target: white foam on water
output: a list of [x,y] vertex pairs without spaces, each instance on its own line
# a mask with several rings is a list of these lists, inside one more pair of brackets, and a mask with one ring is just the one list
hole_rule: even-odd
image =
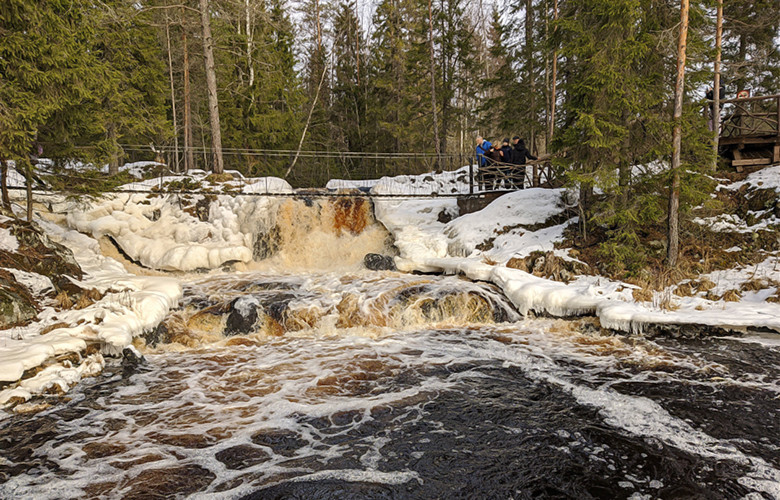
[[[528,378],[555,386],[572,395],[579,404],[597,408],[604,422],[618,431],[660,442],[696,456],[738,463],[750,470],[740,483],[780,499],[780,472],[765,461],[742,452],[730,441],[713,437],[674,416],[650,398],[620,394],[614,382],[668,383],[677,381],[712,385],[747,384],[762,390],[778,387],[775,381],[733,374],[723,365],[640,338],[578,333],[564,320],[525,320],[511,324],[470,326],[466,329],[389,331],[376,339],[354,327],[329,336],[317,330],[301,331],[294,336],[266,339],[257,346],[213,347],[178,353],[147,354],[150,371],[135,374],[131,384],[95,401],[96,408],[84,416],[59,424],[63,435],[81,433],[79,441],[43,444],[36,453],[56,463],[66,474],[43,471],[36,477],[25,475],[13,477],[0,488],[0,493],[41,498],[79,497],[89,493],[89,484],[106,481],[116,484],[115,496],[132,491],[134,478],[144,470],[196,464],[212,472],[217,478],[199,497],[239,496],[276,483],[292,473],[300,480],[332,479],[397,484],[421,479],[410,470],[378,471],[388,439],[381,435],[362,436],[347,443],[329,444],[324,440],[334,433],[347,434],[370,422],[376,408],[400,408],[399,422],[425,419],[425,405],[445,392],[458,390],[467,382],[486,377],[475,367],[485,362],[518,367]],[[319,307],[333,307],[348,290],[369,303],[387,293],[422,283],[434,292],[437,288],[479,286],[453,277],[387,276],[282,276],[275,281],[298,286],[309,294],[301,303],[317,303]],[[227,468],[214,455],[240,444],[266,453],[268,458],[239,470]],[[229,294],[230,278],[207,278],[194,285],[208,293]],[[328,470],[327,462],[355,452],[363,469]],[[84,446],[107,442],[118,448],[109,458],[90,458]],[[296,443],[286,452],[268,444],[280,433]],[[430,368],[471,364],[476,368],[434,375]],[[395,378],[408,371],[418,378],[411,386],[396,387]],[[315,472],[306,463],[322,463],[326,470]],[[588,455],[599,459],[600,449],[588,450]],[[237,483],[221,492],[217,486]]]

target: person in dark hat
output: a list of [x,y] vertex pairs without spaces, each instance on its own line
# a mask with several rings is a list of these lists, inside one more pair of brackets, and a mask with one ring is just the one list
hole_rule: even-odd
[[497,177],[504,182],[504,186],[507,188],[514,188],[512,180],[513,175],[511,163],[514,152],[510,144],[509,138],[504,138],[500,149],[501,157],[501,164],[498,168]]
[[523,189],[524,187],[526,170],[525,166],[529,160],[537,160],[538,158],[530,153],[530,152],[526,147],[524,140],[518,136],[514,136],[512,140],[514,148],[513,148],[509,163],[513,164],[513,174],[512,176],[518,189]]

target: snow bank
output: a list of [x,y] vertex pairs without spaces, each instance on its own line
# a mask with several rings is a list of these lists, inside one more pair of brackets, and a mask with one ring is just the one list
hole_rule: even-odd
[[[483,251],[493,260],[503,262],[512,257],[525,257],[535,250],[548,251],[554,250],[554,242],[562,240],[564,230],[572,221],[530,232],[527,227],[541,224],[562,213],[566,207],[567,192],[563,189],[551,189],[533,188],[509,193],[498,198],[484,209],[478,212],[461,216],[446,225],[444,232],[449,239],[449,254],[456,256],[469,256],[478,251],[478,247],[488,242],[490,248]],[[562,257],[568,257],[563,252]]]
[[464,166],[457,170],[438,174],[432,173],[417,175],[404,175],[392,177],[381,177],[375,184],[371,190],[372,194],[469,194],[469,166]]
[[[86,276],[79,285],[87,289],[94,288],[104,294],[100,300],[82,309],[56,311],[49,306],[40,313],[38,322],[27,326],[0,331],[0,382],[13,382],[19,380],[25,371],[49,363],[41,372],[13,387],[0,391],[0,405],[14,398],[28,399],[32,395],[49,389],[55,385],[64,391],[82,377],[98,373],[104,364],[101,354],[90,355],[77,366],[71,366],[70,361],[54,362],[53,358],[73,353],[83,353],[90,344],[98,346],[103,354],[118,355],[133,342],[133,338],[157,326],[181,297],[182,289],[178,280],[165,277],[142,277],[129,275],[118,261],[101,256],[98,242],[78,232],[66,229],[45,220],[37,220],[51,239],[70,248]],[[46,326],[55,327],[43,335],[39,333]]]
[[725,189],[734,191],[739,190],[744,186],[748,186],[748,189],[773,189],[780,194],[780,165],[761,169],[748,175],[745,180],[719,186],[719,189]]
[[[771,286],[759,291],[744,293],[741,301],[709,300],[703,296],[677,297],[671,288],[657,293],[653,301],[639,304],[632,298],[635,286],[599,277],[581,276],[568,284],[551,280],[493,263],[505,263],[510,257],[525,257],[535,250],[552,251],[558,256],[571,260],[566,251],[554,249],[555,243],[561,241],[564,229],[577,219],[547,226],[541,224],[562,213],[568,204],[566,190],[527,189],[502,196],[479,212],[462,216],[446,224],[438,221],[438,213],[455,210],[450,199],[375,201],[376,216],[393,235],[400,254],[395,261],[401,271],[440,272],[465,275],[474,280],[490,281],[501,287],[522,314],[531,312],[559,316],[596,314],[605,328],[638,333],[651,324],[688,325],[704,325],[743,332],[746,328],[769,328],[780,332],[780,305],[766,302],[767,297],[778,291]],[[749,268],[724,271],[704,276],[717,285],[712,291],[719,295],[757,277],[780,282],[780,269],[775,258],[769,258],[763,263]],[[780,188],[780,166],[751,174],[745,182],[753,186]],[[384,183],[401,191],[408,179],[396,178]]]

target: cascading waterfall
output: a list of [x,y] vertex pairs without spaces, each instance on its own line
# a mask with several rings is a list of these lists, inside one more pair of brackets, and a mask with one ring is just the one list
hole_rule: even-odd
[[263,270],[272,269],[286,271],[314,270],[319,272],[333,270],[360,269],[365,254],[393,252],[391,234],[374,218],[371,200],[366,198],[354,197],[324,198],[288,198],[277,200],[273,207],[265,217],[249,219],[245,224],[255,223],[251,230],[253,236],[254,261],[246,267],[253,270]]
[[207,498],[633,498],[780,498],[780,411],[780,356],[776,340],[757,335],[742,338],[648,339],[605,332],[594,319],[568,320],[522,318],[497,287],[456,276],[415,275],[362,269],[363,256],[369,252],[393,254],[386,229],[374,220],[369,200],[284,198],[235,215],[244,233],[252,235],[255,261],[231,271],[184,275],[184,298],[156,330],[135,341],[147,360],[138,367],[115,363],[97,377],[83,380],[63,401],[36,415],[17,415],[0,421],[0,498],[136,498],[188,496]]

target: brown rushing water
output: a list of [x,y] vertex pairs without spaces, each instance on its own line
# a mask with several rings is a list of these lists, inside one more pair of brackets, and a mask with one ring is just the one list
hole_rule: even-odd
[[[182,307],[170,315],[158,346],[145,348],[146,363],[131,371],[116,363],[97,378],[85,380],[69,394],[71,400],[35,415],[9,416],[0,421],[0,498],[168,498],[174,496],[208,498],[780,498],[780,342],[773,335],[748,339],[656,340],[602,333],[587,321],[521,319],[495,287],[451,277],[417,276],[389,273],[281,275],[252,273],[203,279],[187,285]],[[251,330],[226,337],[229,328],[246,328],[235,321],[235,310],[256,311]]]

